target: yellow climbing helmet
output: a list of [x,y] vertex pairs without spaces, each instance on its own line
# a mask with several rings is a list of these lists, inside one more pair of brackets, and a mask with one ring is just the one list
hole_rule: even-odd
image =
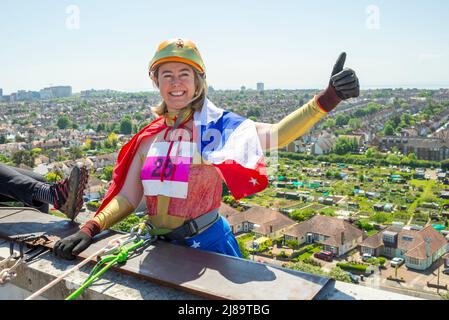
[[197,70],[201,76],[205,76],[205,66],[201,56],[196,46],[192,41],[186,39],[178,38],[167,40],[160,44],[153,58],[150,63],[149,71],[150,75],[163,63],[168,62],[180,62],[185,63],[191,66]]

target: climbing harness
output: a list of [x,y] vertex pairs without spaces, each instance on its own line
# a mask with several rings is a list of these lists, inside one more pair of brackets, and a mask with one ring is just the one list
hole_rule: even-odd
[[[10,256],[0,262],[0,285],[3,285],[17,277],[17,270],[22,264],[26,264],[34,260],[34,259],[50,250],[40,245],[32,248],[25,252],[25,248],[26,242],[36,242],[40,240],[44,240],[46,242],[51,241],[44,235],[37,235],[31,234],[23,236],[12,237],[10,241]],[[15,243],[18,243],[19,247],[19,254],[15,254],[14,249]]]

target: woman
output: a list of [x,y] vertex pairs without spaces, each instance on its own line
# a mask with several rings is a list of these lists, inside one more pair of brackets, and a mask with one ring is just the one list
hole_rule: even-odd
[[174,39],[162,42],[150,63],[149,74],[164,101],[153,110],[159,117],[136,135],[121,149],[114,172],[112,184],[104,201],[93,219],[87,222],[78,233],[56,242],[54,249],[55,254],[67,259],[72,259],[92,243],[92,237],[123,219],[135,210],[143,197],[145,197],[150,222],[157,228],[171,231],[164,236],[169,240],[195,248],[234,256],[241,257],[237,242],[226,220],[217,213],[221,200],[223,179],[236,199],[264,190],[267,184],[262,150],[266,150],[284,147],[306,132],[341,101],[359,95],[359,83],[354,71],[350,69],[343,69],[346,55],[342,54],[335,65],[329,87],[297,110],[276,124],[255,123],[238,115],[218,108],[206,98],[207,90],[205,67],[201,55],[193,42],[182,39]]

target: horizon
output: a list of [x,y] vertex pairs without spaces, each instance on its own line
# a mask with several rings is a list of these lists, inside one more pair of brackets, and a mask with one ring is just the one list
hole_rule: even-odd
[[[385,86],[383,87],[366,87],[362,89],[361,88],[361,92],[371,90],[400,90],[398,89],[407,90],[427,90],[432,91],[445,90],[449,90],[449,87],[440,87],[436,86],[432,87],[421,87],[405,86],[401,87],[389,86]],[[124,90],[108,88],[92,88],[79,91],[72,91],[72,96],[79,94],[83,91],[93,90],[98,91],[105,91],[109,90],[121,93],[158,93],[158,90],[153,89],[151,90],[141,90],[137,89],[133,90]],[[284,90],[293,91],[302,91],[300,90],[309,91],[318,91],[323,89],[313,88],[264,88],[264,91]],[[209,87],[213,87],[214,91],[240,91],[240,88],[217,88],[209,84]],[[41,88],[34,90],[24,88],[20,88],[16,90],[8,93],[3,90],[3,96],[7,96],[13,93],[17,93],[19,90],[32,91],[38,92]],[[71,86],[68,84],[55,84],[50,87],[65,86]],[[253,87],[246,87],[245,90],[257,91],[257,89]]]

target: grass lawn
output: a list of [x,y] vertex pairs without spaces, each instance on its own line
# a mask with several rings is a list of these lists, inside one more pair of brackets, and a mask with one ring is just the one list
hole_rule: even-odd
[[377,230],[371,230],[367,232],[367,235],[370,236],[377,234],[379,231]]
[[236,240],[237,239],[244,242],[245,244],[248,241],[252,240],[254,236],[254,233],[252,232],[248,233],[246,233],[236,236]]
[[295,259],[296,260],[300,261],[304,261],[306,259],[310,258],[313,254],[322,250],[324,248],[320,245],[315,245],[312,249],[302,254]]

